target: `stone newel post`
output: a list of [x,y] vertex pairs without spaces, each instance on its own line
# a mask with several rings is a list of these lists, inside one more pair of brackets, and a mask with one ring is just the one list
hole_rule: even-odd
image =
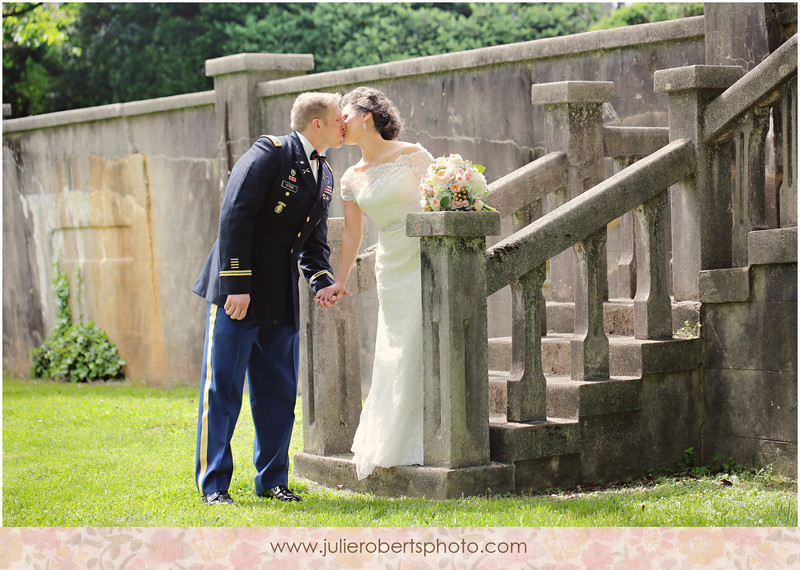
[[300,75],[314,68],[313,56],[309,54],[277,54],[243,53],[205,61],[206,76],[214,77],[214,89],[216,96],[216,120],[218,136],[222,153],[226,158],[229,171],[235,162],[253,143],[262,134],[261,129],[261,110],[256,91],[256,83]]
[[435,212],[409,215],[407,219],[407,235],[421,238],[421,260],[424,378],[424,466],[455,468],[489,464],[488,347],[485,262],[486,236],[500,234],[500,214],[496,212]]
[[[532,86],[532,104],[545,106],[545,133],[548,152],[563,151],[568,155],[568,186],[563,190],[555,193],[549,197],[551,211],[603,181],[604,177],[603,110],[603,104],[613,100],[615,91],[613,82],[585,81],[566,81],[553,83],[536,84]],[[574,274],[575,256],[568,249],[550,260],[550,277],[553,301],[574,301]]]
[[[353,440],[361,409],[360,365],[359,356],[359,317],[357,296],[353,294],[339,301],[335,307],[322,309],[313,302],[314,294],[301,276],[300,280],[302,321],[300,351],[300,383],[302,396],[304,443],[304,453],[326,456],[348,453]],[[328,243],[331,250],[331,265],[337,268],[344,225],[344,218],[328,218]],[[348,280],[347,289],[356,293],[356,275],[353,271]]]
[[717,145],[703,142],[701,121],[705,110],[709,103],[745,74],[743,68],[727,66],[689,66],[657,71],[654,76],[654,91],[669,94],[670,141],[686,138],[695,142],[697,153],[695,176],[672,188],[671,199],[673,262],[673,292],[676,301],[699,299],[699,275],[701,270],[731,267],[731,176],[730,149],[720,150]]

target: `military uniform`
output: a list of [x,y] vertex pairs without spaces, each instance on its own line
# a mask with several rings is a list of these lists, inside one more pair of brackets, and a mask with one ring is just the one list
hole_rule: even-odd
[[[230,442],[241,406],[244,379],[247,372],[255,431],[254,461],[257,472],[255,479],[256,494],[262,494],[274,486],[288,484],[288,448],[292,430],[296,397],[299,336],[298,264],[314,292],[333,284],[327,241],[327,218],[333,187],[333,172],[324,160],[320,163],[317,182],[299,134],[294,132],[286,137],[261,136],[233,167],[221,207],[218,238],[192,291],[208,300],[207,321],[199,407],[196,474],[198,488],[203,495],[228,490],[233,470]],[[250,293],[250,304],[244,319],[234,321],[224,311],[227,295]]]

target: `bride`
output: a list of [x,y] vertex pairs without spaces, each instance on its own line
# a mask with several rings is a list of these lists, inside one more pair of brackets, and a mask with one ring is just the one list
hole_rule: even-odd
[[341,243],[340,261],[334,284],[318,292],[314,301],[327,307],[346,295],[345,286],[361,244],[363,216],[364,211],[380,229],[375,262],[379,308],[371,387],[363,409],[352,447],[358,480],[367,477],[376,466],[385,467],[423,463],[423,410],[420,251],[419,238],[406,237],[406,217],[408,213],[421,212],[419,184],[433,158],[421,145],[397,141],[402,125],[398,111],[391,101],[375,88],[359,87],[344,96],[342,103],[346,129],[343,143],[359,146],[362,156],[359,162],[345,171],[340,182],[345,214],[345,227]]

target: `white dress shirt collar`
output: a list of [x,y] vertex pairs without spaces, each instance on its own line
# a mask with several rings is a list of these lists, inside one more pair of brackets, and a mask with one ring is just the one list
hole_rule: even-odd
[[318,160],[311,160],[311,154],[314,152],[315,148],[311,142],[302,134],[300,132],[296,132],[302,144],[311,169],[313,175],[315,180],[317,180],[317,173],[319,165]]
[[310,157],[315,149],[313,145],[304,135],[299,132],[297,132],[299,138],[302,144],[306,154],[307,159],[310,161]]

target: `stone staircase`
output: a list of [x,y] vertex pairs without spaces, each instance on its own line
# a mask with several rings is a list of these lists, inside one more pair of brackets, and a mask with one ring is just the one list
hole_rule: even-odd
[[[676,373],[678,384],[685,384],[688,376],[695,375],[699,362],[699,343],[691,340],[678,339],[662,341],[638,340],[633,337],[633,300],[614,300],[604,304],[604,327],[609,338],[610,379],[576,382],[570,376],[570,342],[572,337],[573,305],[569,303],[547,303],[548,334],[542,337],[542,364],[547,383],[547,420],[527,423],[510,423],[506,421],[507,385],[511,363],[511,337],[489,339],[489,396],[491,461],[515,464],[516,492],[535,491],[553,487],[568,487],[592,480],[613,479],[639,474],[649,467],[648,458],[655,447],[665,445],[653,431],[668,426],[651,426],[638,434],[651,415],[647,412],[660,399],[655,391],[664,390],[670,382],[670,373]],[[699,321],[699,303],[673,303],[673,330],[679,330],[687,321],[692,325]]]

